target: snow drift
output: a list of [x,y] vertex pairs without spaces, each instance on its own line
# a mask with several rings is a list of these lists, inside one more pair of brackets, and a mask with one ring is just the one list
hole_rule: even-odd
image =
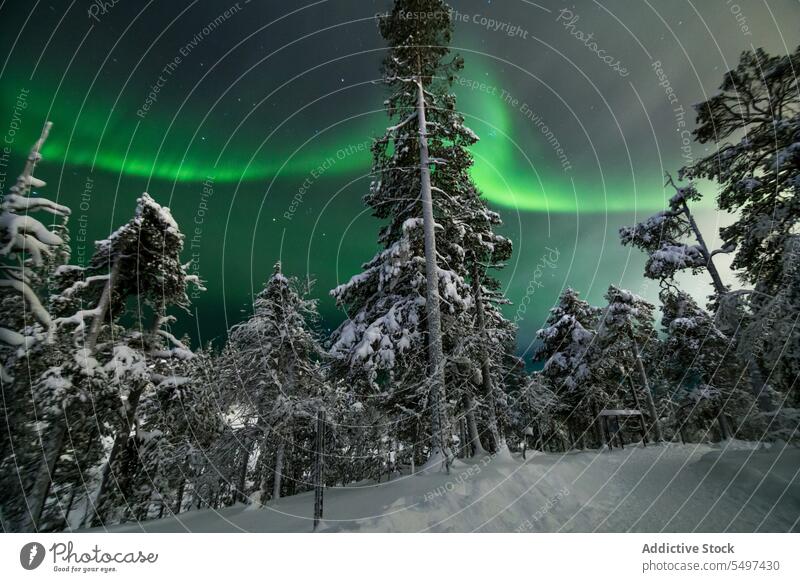
[[[516,455],[499,458],[487,456],[456,462],[449,475],[442,473],[407,475],[383,483],[362,483],[325,490],[325,521],[320,531],[333,532],[761,532],[800,531],[800,449],[792,446],[760,446],[733,440],[723,447],[708,445],[629,447],[624,450],[577,452],[562,455],[534,453],[525,460]],[[282,499],[255,511],[239,505],[219,511],[199,510],[164,519],[112,527],[111,532],[308,532],[312,530],[313,492]]]

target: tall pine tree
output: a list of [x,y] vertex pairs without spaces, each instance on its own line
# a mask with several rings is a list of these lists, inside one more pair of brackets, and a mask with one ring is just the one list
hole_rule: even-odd
[[[386,222],[378,237],[382,250],[364,266],[365,271],[331,292],[349,318],[333,335],[331,352],[336,360],[336,369],[358,384],[360,394],[365,395],[397,425],[396,431],[406,443],[414,443],[418,435],[429,434],[428,449],[433,459],[448,448],[451,410],[447,403],[462,402],[463,384],[444,373],[455,354],[463,351],[463,339],[477,329],[478,336],[489,336],[490,302],[484,290],[492,285],[485,272],[510,256],[510,243],[492,232],[500,218],[487,209],[469,175],[473,162],[468,148],[478,140],[457,111],[451,88],[456,73],[464,67],[461,57],[451,55],[448,47],[452,30],[450,8],[441,0],[397,0],[391,12],[379,18],[380,31],[390,47],[383,64],[383,77],[390,94],[385,103],[388,115],[397,122],[373,145],[373,183],[365,201],[376,217]],[[483,374],[481,385],[487,400],[495,399],[490,374]],[[478,356],[478,369],[487,364],[488,352]],[[476,308],[476,296],[481,294],[482,322]],[[493,426],[496,403],[489,408],[489,425]],[[498,430],[490,429],[499,442]]]
[[300,427],[310,424],[323,402],[324,384],[320,367],[321,347],[313,327],[317,319],[316,302],[305,298],[296,280],[288,278],[282,273],[281,264],[277,262],[273,273],[263,289],[255,298],[251,317],[231,329],[229,355],[235,362],[236,376],[234,380],[240,392],[235,405],[246,419],[251,419],[259,434],[260,455],[259,500],[276,499],[282,495],[284,470],[288,447],[293,443],[293,437]]

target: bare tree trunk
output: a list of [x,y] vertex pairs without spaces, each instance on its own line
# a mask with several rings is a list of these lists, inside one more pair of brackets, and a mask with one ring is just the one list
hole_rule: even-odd
[[[706,267],[711,277],[715,291],[718,297],[722,298],[728,291],[725,287],[714,263],[713,258],[698,226],[685,200],[683,203],[683,210],[697,241],[706,260]],[[763,412],[771,412],[773,408],[767,396],[764,392],[765,383],[760,369],[755,361],[751,359],[746,366],[751,387],[752,392],[756,398],[759,409]]]
[[182,478],[180,485],[177,492],[175,506],[174,504],[173,513],[174,515],[178,515],[181,511],[183,502],[184,493],[185,491],[186,479]]
[[261,444],[261,449],[258,463],[258,467],[260,467],[260,473],[261,475],[259,487],[260,495],[260,503],[264,504],[268,498],[269,490],[269,485],[273,472],[269,465],[269,462],[267,457],[268,447],[267,439],[265,435]]
[[717,270],[710,252],[702,234],[685,200],[683,202],[683,210],[703,254],[706,261],[706,267],[711,277],[715,291],[720,299],[727,293],[726,289]]
[[67,426],[65,421],[60,421],[53,427],[44,450],[42,461],[39,465],[33,487],[29,495],[30,514],[23,531],[39,531],[44,510],[51,486],[53,474],[56,469],[58,459],[62,452],[66,440]]
[[69,516],[72,510],[77,492],[77,488],[73,486],[71,490],[67,506],[63,514],[64,521],[65,525],[65,529],[69,529]]
[[488,427],[493,441],[494,453],[506,448],[506,443],[499,429],[496,412],[496,397],[491,372],[488,349],[489,339],[486,332],[486,321],[482,287],[482,274],[476,259],[473,263],[472,283],[476,306],[476,320],[479,338],[479,345],[482,374],[482,385],[487,398],[488,414]]
[[601,448],[607,445],[605,432],[602,425],[602,418],[599,412],[599,408],[596,402],[592,404],[593,413],[595,418],[593,423],[595,427],[597,439]]
[[470,396],[466,396],[465,399],[467,425],[469,436],[469,440],[473,455],[485,454],[486,452],[481,443],[474,410],[475,406],[474,399]]
[[393,474],[397,469],[398,448],[397,439],[392,435],[390,438],[389,468],[389,480],[391,480]]
[[664,440],[660,422],[652,393],[644,366],[641,358],[636,340],[631,333],[631,342],[637,369],[643,383],[647,400],[647,404],[652,421],[656,442],[662,442]]
[[[51,485],[52,476],[56,469],[58,458],[61,454],[65,440],[67,430],[65,410],[65,418],[63,424],[59,421],[54,427],[37,473],[29,496],[32,500],[30,504],[32,513],[25,529],[33,529],[38,530],[46,501]],[[91,326],[84,345],[89,354],[93,354],[101,328],[110,304],[112,286],[119,273],[119,261],[115,261],[97,306],[97,312],[92,320]]]
[[766,392],[766,382],[759,366],[752,355],[751,355],[746,367],[751,387],[752,392],[756,400],[760,410],[763,412],[769,412],[773,411],[773,407]]
[[242,452],[243,457],[237,485],[237,497],[242,503],[246,503],[247,499],[245,493],[246,478],[250,455],[250,445],[247,445]]
[[292,496],[296,494],[297,482],[296,474],[295,449],[293,442],[286,450],[284,456],[285,459],[284,464],[284,474],[288,477],[288,481],[285,486],[287,496]]
[[314,492],[314,517],[313,528],[315,532],[319,524],[323,518],[324,500],[324,460],[325,444],[324,440],[325,436],[325,411],[321,410],[317,413],[313,472]]
[[459,421],[460,458],[468,458],[470,455],[469,447],[469,443],[466,417],[462,417]]
[[423,223],[425,244],[426,282],[426,314],[428,337],[428,363],[431,386],[430,393],[430,407],[432,440],[431,459],[442,456],[446,467],[450,465],[450,454],[444,432],[447,424],[443,407],[445,400],[444,358],[442,345],[438,266],[437,261],[433,207],[427,134],[426,107],[422,79],[417,77],[417,112],[419,132],[421,194],[423,213]]
[[[648,441],[647,428],[645,424],[644,416],[638,394],[637,389],[632,377],[628,374],[628,380],[631,390],[632,395],[634,400],[636,409],[641,413],[642,435],[642,441],[645,446]],[[620,418],[615,416],[615,421],[617,422],[617,426],[619,426],[618,419]]]
[[285,445],[285,441],[281,440],[277,447],[274,474],[273,494],[272,499],[276,500],[280,499],[281,490],[282,474],[284,465]]
[[720,406],[717,417],[720,431],[721,438],[724,442],[732,438],[733,434],[728,422],[728,420],[722,407]]
[[112,265],[108,280],[107,280],[96,309],[97,312],[93,318],[84,346],[90,353],[94,352],[99,335],[109,310],[112,290],[120,271],[120,260],[116,259]]
[[144,387],[140,386],[130,392],[127,400],[125,417],[122,424],[117,429],[114,441],[107,460],[104,466],[100,483],[95,500],[96,524],[103,525],[104,514],[105,510],[104,506],[106,499],[107,491],[113,471],[113,467],[116,460],[120,453],[126,449],[135,424],[136,414],[140,398]]

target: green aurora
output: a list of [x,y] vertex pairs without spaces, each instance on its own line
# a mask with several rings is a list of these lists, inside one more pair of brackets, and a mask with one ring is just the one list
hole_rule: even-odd
[[[219,337],[246,311],[278,258],[287,272],[315,281],[312,293],[319,301],[325,331],[344,319],[327,292],[350,277],[374,254],[379,225],[361,202],[371,183],[369,143],[390,123],[382,109],[383,93],[377,81],[383,49],[371,15],[388,7],[388,0],[341,0],[294,13],[281,4],[250,2],[194,49],[165,83],[147,111],[139,115],[160,72],[199,31],[229,6],[228,0],[188,1],[116,4],[99,22],[90,21],[80,5],[64,12],[47,3],[5,3],[0,11],[0,43],[10,58],[0,65],[0,127],[12,152],[2,158],[3,190],[17,170],[45,119],[55,122],[38,175],[49,183],[44,193],[72,207],[73,262],[84,264],[93,244],[128,219],[139,194],[145,191],[170,208],[187,236],[186,255],[207,282],[208,291],[193,299],[193,314],[179,318],[180,333],[190,332],[196,342]],[[503,233],[515,244],[514,258],[499,276],[509,300],[507,315],[519,323],[519,350],[524,353],[559,292],[569,284],[597,305],[610,282],[657,299],[658,286],[642,277],[643,256],[619,245],[617,229],[662,208],[671,194],[664,186],[664,173],[684,165],[675,114],[651,67],[659,59],[685,111],[716,87],[727,63],[733,62],[752,40],[730,34],[729,13],[699,6],[709,31],[677,5],[662,6],[657,17],[648,6],[610,0],[601,7],[587,2],[574,8],[612,55],[622,55],[632,75],[624,81],[607,70],[544,9],[522,0],[488,4],[483,0],[458,0],[458,10],[522,24],[530,38],[510,38],[468,22],[457,22],[453,44],[467,65],[455,87],[459,109],[481,140],[473,147],[475,183],[504,221]],[[752,16],[751,28],[770,53],[782,53],[771,19]],[[702,221],[712,234],[722,219],[713,210],[713,189],[709,187]],[[708,51],[710,31],[721,30],[727,42],[716,56]],[[779,22],[792,22],[797,5],[773,7]],[[212,177],[213,196],[203,198],[204,184]],[[797,43],[798,33],[786,30],[786,42]],[[701,298],[705,291],[702,281],[693,288]],[[625,29],[611,14],[624,15]]]
[[[267,129],[255,139],[234,139],[237,130],[241,135],[241,126],[229,127],[219,115],[203,115],[190,109],[174,119],[154,110],[144,121],[135,115],[137,104],[118,101],[82,104],[77,91],[69,97],[70,106],[54,107],[46,98],[29,100],[25,113],[30,120],[50,119],[58,129],[45,146],[44,157],[78,169],[106,172],[125,178],[137,177],[156,182],[198,184],[212,176],[216,184],[233,184],[305,177],[332,156],[338,158],[327,172],[344,178],[369,171],[371,160],[369,149],[361,146],[354,154],[336,155],[381,134],[386,120],[382,109],[369,110],[339,121],[310,136],[295,148],[285,148],[278,137],[283,127]],[[552,212],[556,213],[628,211],[635,206],[644,211],[663,207],[664,188],[652,183],[646,193],[638,190],[635,195],[625,176],[611,176],[593,185],[577,183],[558,171],[567,155],[558,156],[555,148],[559,142],[547,125],[538,128],[526,115],[535,115],[526,102],[513,108],[501,98],[500,82],[484,67],[471,63],[462,77],[465,83],[479,78],[482,87],[494,89],[493,93],[455,82],[460,109],[481,139],[473,148],[474,161],[473,178],[486,199],[495,205],[525,212]],[[17,156],[25,155],[28,142],[17,140],[12,148]],[[3,110],[14,110],[14,101],[7,92],[2,95]],[[49,85],[43,84],[30,91],[32,95],[49,96]],[[303,114],[303,107],[293,115]]]
[[[155,110],[142,121],[135,117],[136,103],[123,101],[80,97],[80,82],[74,90],[67,86],[54,107],[47,84],[33,87],[24,116],[29,125],[50,118],[55,127],[43,153],[45,178],[51,183],[60,165],[60,197],[74,208],[80,208],[87,178],[94,184],[88,217],[80,213],[73,225],[87,241],[101,238],[125,219],[135,193],[147,190],[172,208],[189,240],[186,245],[210,291],[194,298],[196,318],[180,325],[199,341],[218,336],[245,311],[277,257],[296,273],[313,278],[326,328],[330,329],[343,318],[325,292],[353,274],[374,251],[377,225],[357,203],[368,188],[371,163],[369,144],[388,125],[384,110],[369,108],[315,131],[291,135],[292,146],[286,148],[284,127],[265,128],[256,135],[241,139],[242,128],[228,123],[225,114],[205,115],[187,106],[175,119]],[[658,178],[645,196],[633,193],[629,176],[610,176],[582,185],[580,173],[567,175],[546,136],[516,107],[511,107],[500,96],[456,83],[459,109],[481,139],[473,148],[473,178],[485,197],[505,217],[506,235],[516,243],[515,259],[501,277],[512,302],[507,316],[519,319],[521,352],[530,347],[534,332],[560,288],[568,284],[581,287],[600,300],[603,290],[597,274],[631,258],[615,241],[615,225],[629,222],[632,208],[644,213],[663,207],[666,194]],[[586,257],[571,247],[569,263],[545,269],[546,289],[538,279],[541,260],[554,246],[560,253],[584,236],[604,240]],[[203,183],[211,176],[215,187],[214,220],[204,217],[197,252],[193,252],[191,236]],[[498,87],[499,80],[478,61],[465,69],[463,81],[478,79],[487,87]],[[288,220],[284,217],[298,191],[304,191],[300,217]],[[16,139],[14,157],[22,158],[31,139]],[[600,230],[585,223],[593,214],[603,222]],[[78,262],[83,262],[92,250],[78,249]],[[249,248],[249,266],[238,250]],[[4,92],[4,109],[14,108]],[[24,133],[32,137],[37,128],[28,126]],[[339,240],[335,248],[324,241]],[[619,213],[609,221],[608,213]]]

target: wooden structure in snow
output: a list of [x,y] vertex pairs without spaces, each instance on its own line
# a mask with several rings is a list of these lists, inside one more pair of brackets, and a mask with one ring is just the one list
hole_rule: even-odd
[[624,448],[624,440],[621,434],[621,430],[619,422],[620,418],[627,419],[637,418],[641,436],[642,446],[646,446],[646,429],[643,415],[640,410],[632,409],[609,409],[603,410],[599,413],[599,419],[601,423],[601,428],[606,438],[606,442],[610,451],[613,447],[613,442],[616,437],[619,448]]

